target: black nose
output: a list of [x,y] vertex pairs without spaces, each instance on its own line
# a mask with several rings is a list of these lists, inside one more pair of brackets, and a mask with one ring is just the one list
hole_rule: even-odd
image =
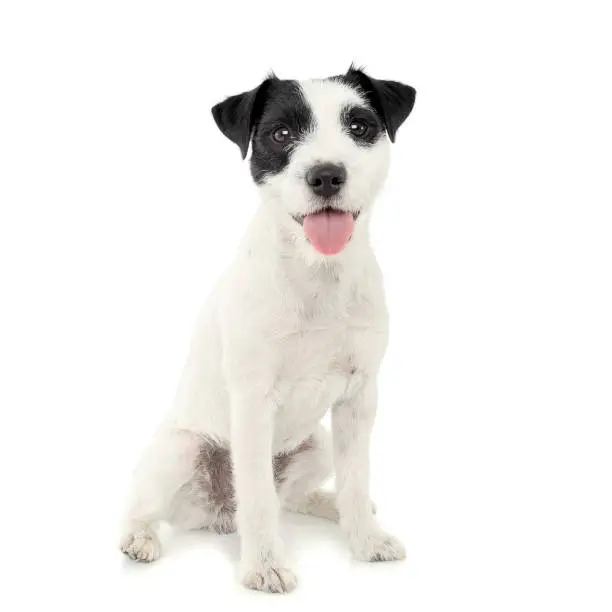
[[316,195],[327,198],[337,194],[346,180],[346,171],[344,166],[330,163],[314,165],[306,174],[306,181]]

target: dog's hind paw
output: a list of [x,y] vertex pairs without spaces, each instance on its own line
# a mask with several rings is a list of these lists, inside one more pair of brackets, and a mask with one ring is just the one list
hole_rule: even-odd
[[152,562],[158,559],[161,551],[161,547],[157,535],[149,530],[140,530],[140,531],[129,533],[123,537],[120,546],[121,551],[133,560],[143,562]]
[[[331,491],[316,490],[296,500],[288,499],[284,504],[285,509],[291,512],[323,518],[335,522],[339,522],[339,515],[336,503],[336,493]],[[376,505],[371,501],[371,506],[372,514],[375,515],[377,510]]]

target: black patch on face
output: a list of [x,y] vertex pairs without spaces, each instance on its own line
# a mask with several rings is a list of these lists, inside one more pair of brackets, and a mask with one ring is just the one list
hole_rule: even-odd
[[[305,99],[297,81],[274,79],[268,87],[266,98],[261,115],[254,127],[252,143],[251,173],[256,183],[262,183],[266,176],[277,174],[283,170],[289,163],[291,152],[307,133],[314,128],[314,118],[312,112]],[[286,142],[278,142],[274,135],[279,130],[286,135]]]
[[345,75],[333,77],[331,78],[352,87],[364,95],[383,123],[391,141],[395,141],[396,132],[411,112],[415,102],[416,92],[414,88],[396,81],[388,81],[375,79],[366,75],[363,71],[351,66]]
[[212,113],[217,125],[224,135],[240,147],[243,158],[245,158],[252,138],[251,173],[256,183],[262,183],[267,176],[281,172],[289,162],[291,152],[305,134],[314,127],[314,118],[297,81],[277,79],[272,73],[258,88],[228,98],[213,107]]
[[[381,120],[375,112],[364,106],[350,105],[341,110],[341,122],[344,129],[357,145],[364,146],[370,146],[377,142],[382,134],[384,134],[384,125]],[[352,129],[355,125],[364,126],[365,130],[362,134]]]

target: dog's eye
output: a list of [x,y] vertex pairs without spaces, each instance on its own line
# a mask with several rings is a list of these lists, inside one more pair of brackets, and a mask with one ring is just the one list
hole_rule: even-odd
[[361,138],[367,133],[368,129],[368,124],[364,121],[356,119],[350,122],[349,127],[351,134],[356,137]]
[[292,138],[292,133],[290,129],[283,126],[284,127],[279,127],[272,132],[271,137],[274,142],[278,144],[285,144],[289,142]]

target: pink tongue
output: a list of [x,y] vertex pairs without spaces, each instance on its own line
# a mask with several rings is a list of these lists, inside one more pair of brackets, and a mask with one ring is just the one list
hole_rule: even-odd
[[303,225],[306,234],[315,248],[321,253],[325,255],[333,255],[342,251],[353,233],[354,221],[352,214],[347,212],[335,211],[328,210],[319,213],[308,215],[304,218]]

